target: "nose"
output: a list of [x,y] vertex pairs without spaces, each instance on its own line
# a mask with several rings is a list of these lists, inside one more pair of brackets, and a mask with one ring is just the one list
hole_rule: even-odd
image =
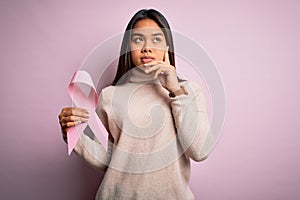
[[141,49],[141,53],[152,53],[152,50],[149,48],[145,47]]

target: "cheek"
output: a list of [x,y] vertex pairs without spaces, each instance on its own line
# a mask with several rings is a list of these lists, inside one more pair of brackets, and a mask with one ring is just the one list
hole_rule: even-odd
[[140,45],[138,44],[131,43],[131,46],[130,44],[131,51],[137,51],[141,49],[143,48],[141,47],[143,47],[141,43]]
[[164,57],[164,55],[165,51],[160,49],[159,51],[158,48],[155,52],[156,57],[155,55],[156,59],[156,60],[161,61],[163,61]]
[[131,57],[132,61],[135,65],[139,65],[140,63],[139,62],[140,60],[139,51],[137,50],[133,51],[131,51]]

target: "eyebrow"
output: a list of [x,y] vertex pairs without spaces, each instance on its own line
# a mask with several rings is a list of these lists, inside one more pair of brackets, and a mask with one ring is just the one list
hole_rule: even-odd
[[[132,36],[139,36],[143,37],[145,35],[141,33],[133,33]],[[160,36],[158,35],[163,36],[163,33],[161,32],[157,32],[159,33],[153,33],[152,36]]]
[[157,35],[163,36],[163,33],[159,32],[160,33],[155,33],[151,35],[153,36],[159,36]]
[[133,33],[132,36],[142,36],[140,37],[145,36],[143,34],[139,33]]

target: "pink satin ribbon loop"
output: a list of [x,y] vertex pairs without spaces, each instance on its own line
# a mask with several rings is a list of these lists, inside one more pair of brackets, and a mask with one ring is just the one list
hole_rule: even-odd
[[[78,107],[85,108],[89,110],[89,114],[90,116],[87,123],[81,123],[75,126],[70,128],[67,134],[68,144],[68,154],[70,155],[72,151],[75,147],[81,135],[88,124],[90,128],[98,140],[105,147],[107,147],[107,138],[104,137],[109,135],[108,134],[104,126],[95,111],[98,104],[98,96],[94,85],[91,77],[88,72],[81,70],[75,71],[75,73],[70,83],[68,88],[69,94],[74,104]],[[81,88],[80,83],[88,87],[89,87],[90,91],[87,97]]]

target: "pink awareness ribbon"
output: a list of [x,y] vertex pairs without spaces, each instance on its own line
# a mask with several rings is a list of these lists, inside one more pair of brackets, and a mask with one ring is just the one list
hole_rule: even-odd
[[[85,128],[86,128],[88,124],[90,128],[98,140],[105,147],[107,147],[107,138],[105,138],[105,133],[107,137],[108,134],[104,126],[95,111],[98,103],[98,96],[94,85],[91,77],[88,72],[81,70],[75,71],[75,73],[68,87],[69,94],[74,104],[78,107],[82,107],[88,109],[90,117],[89,116],[88,122],[79,124],[70,128],[67,133],[68,147],[68,154],[70,155],[72,151],[75,147],[79,139]],[[84,84],[90,88],[90,92],[87,97],[81,88],[80,88],[79,84]]]

